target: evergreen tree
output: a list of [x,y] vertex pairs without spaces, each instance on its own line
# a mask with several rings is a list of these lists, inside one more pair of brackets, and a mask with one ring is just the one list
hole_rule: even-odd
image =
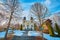
[[55,28],[58,34],[59,35],[60,35],[60,31],[59,27],[57,23],[55,23]]
[[54,32],[52,27],[49,23],[48,25],[49,33],[51,36],[54,36]]
[[37,26],[38,25],[34,24],[34,30],[36,30]]
[[51,23],[51,20],[48,19],[46,22],[47,28],[48,26],[50,36],[55,36]]
[[20,30],[23,30],[23,27],[21,23],[21,27]]

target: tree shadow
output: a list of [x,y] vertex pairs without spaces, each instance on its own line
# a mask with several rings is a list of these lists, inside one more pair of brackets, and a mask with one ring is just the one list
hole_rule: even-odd
[[60,35],[55,35],[53,36],[51,37],[59,37],[60,39]]

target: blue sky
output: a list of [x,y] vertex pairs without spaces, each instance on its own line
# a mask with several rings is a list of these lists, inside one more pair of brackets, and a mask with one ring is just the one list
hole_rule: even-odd
[[26,17],[29,16],[29,12],[31,5],[32,5],[36,2],[39,2],[45,5],[46,5],[46,6],[48,9],[51,15],[52,14],[53,14],[57,12],[60,12],[60,0],[18,0],[20,1],[22,6],[24,10],[23,12],[25,17],[26,15]]
[[42,3],[42,4],[46,5],[49,10],[50,13],[53,14],[56,12],[59,12],[60,10],[60,0],[20,0],[23,5],[23,6],[25,10],[29,10],[29,9],[33,3],[38,2]]
[[[29,9],[33,3],[34,4],[35,2],[39,2],[47,6],[47,7],[51,13],[54,13],[60,11],[60,0],[18,0],[20,1],[22,5],[24,10],[29,10]],[[0,0],[0,1],[1,1],[2,0]],[[5,0],[3,0],[3,1],[4,1]]]

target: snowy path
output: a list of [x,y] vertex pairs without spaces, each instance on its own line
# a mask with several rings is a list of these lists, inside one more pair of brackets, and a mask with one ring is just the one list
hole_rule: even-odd
[[[60,40],[60,37],[52,37],[48,35],[50,34],[44,34],[44,38],[45,38],[49,40]],[[33,31],[29,31],[28,34],[28,36],[41,36],[40,33],[40,32]],[[18,36],[22,36],[23,35],[25,31],[15,30],[14,33],[14,35]],[[5,34],[5,32],[0,32],[0,38],[4,38]]]

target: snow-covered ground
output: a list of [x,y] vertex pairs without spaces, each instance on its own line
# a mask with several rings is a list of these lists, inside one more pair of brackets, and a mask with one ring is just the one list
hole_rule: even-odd
[[60,37],[52,37],[48,34],[42,34],[45,36],[43,37],[49,40],[60,40]]
[[0,38],[4,38],[5,34],[5,32],[0,32]]
[[[60,40],[60,38],[58,37],[52,37],[48,34],[44,34],[43,32],[43,37],[49,40]],[[41,36],[40,32],[36,31],[29,31],[28,34],[28,36]],[[15,30],[14,33],[14,35],[18,36],[22,36],[23,35],[25,31]],[[5,34],[5,32],[0,32],[0,38],[4,38]]]

